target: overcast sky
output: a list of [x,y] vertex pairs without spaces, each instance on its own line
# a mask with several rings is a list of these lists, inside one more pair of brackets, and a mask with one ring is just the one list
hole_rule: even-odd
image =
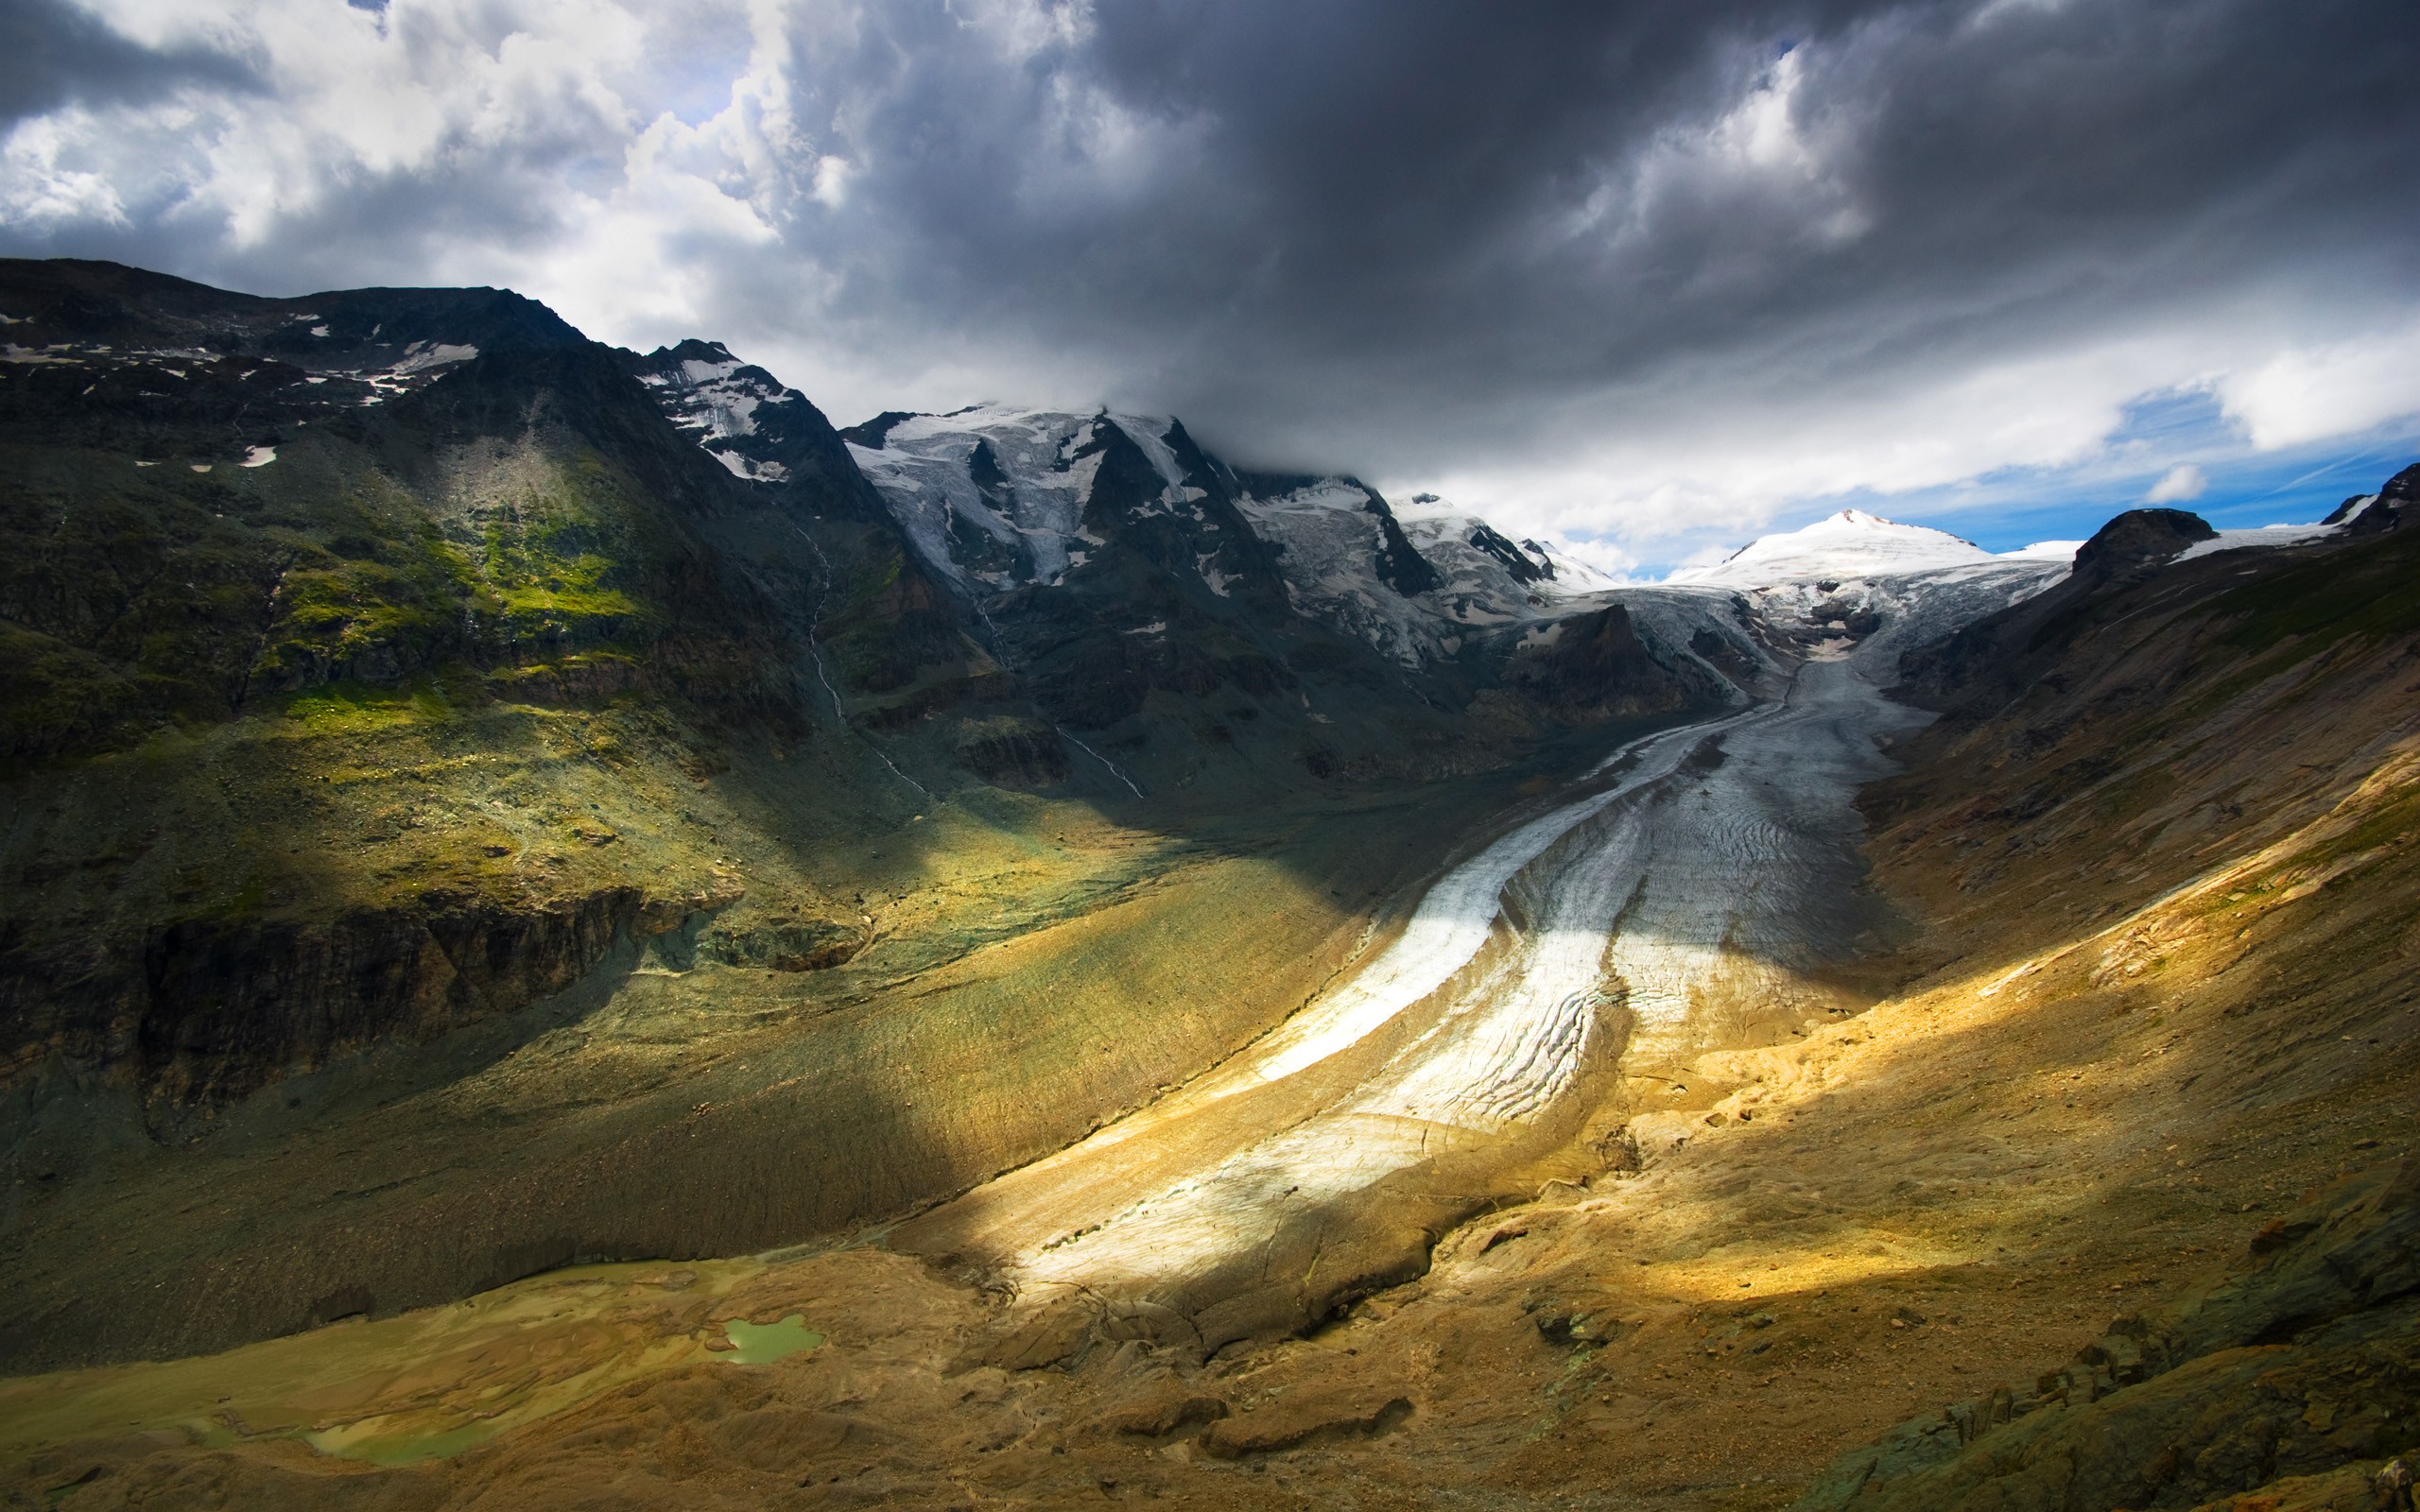
[[651,5],[586,0],[6,0],[0,26],[0,253],[110,257],[264,294],[383,284],[499,284],[533,294],[599,338],[641,348],[696,334],[771,368],[845,423],[884,408],[945,409],[978,400],[1172,412],[1235,462],[1355,472],[1392,490],[1427,489],[1642,573],[1850,504],[2003,545],[2087,530],[2110,511],[2157,495],[2237,524],[2306,517],[2420,455],[2420,21],[2411,0],[1702,0],[1692,4],[1485,0],[977,0]]

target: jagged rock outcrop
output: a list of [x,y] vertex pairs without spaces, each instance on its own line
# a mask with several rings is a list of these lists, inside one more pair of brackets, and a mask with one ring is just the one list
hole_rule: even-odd
[[1474,525],[1467,535],[1468,543],[1499,562],[1513,581],[1526,586],[1551,579],[1554,575],[1553,564],[1541,554],[1536,556],[1482,523]]
[[2326,524],[2342,525],[2349,535],[2363,537],[2382,534],[2404,527],[2420,515],[2412,507],[2420,500],[2420,463],[2398,472],[2375,494],[2351,497],[2326,519]]
[[1626,607],[1617,604],[1557,623],[1513,653],[1502,675],[1502,691],[1526,704],[1532,714],[1575,725],[1677,712],[1700,701],[1712,702],[1709,688],[1693,688],[1643,644]]

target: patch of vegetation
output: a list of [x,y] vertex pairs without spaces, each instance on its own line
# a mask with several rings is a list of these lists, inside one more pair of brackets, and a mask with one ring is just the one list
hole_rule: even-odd
[[592,706],[627,698],[645,668],[636,656],[619,647],[604,646],[570,653],[545,662],[491,669],[483,675],[486,685],[496,697],[526,703]]
[[313,736],[354,735],[407,726],[443,724],[455,717],[457,712],[432,678],[423,678],[406,686],[381,686],[356,681],[331,683],[288,696],[281,711],[298,733]]
[[483,523],[481,572],[511,639],[565,638],[578,642],[611,633],[644,616],[641,605],[614,581],[620,566],[591,512],[560,498],[532,502],[530,508],[497,512]]
[[103,743],[145,705],[143,683],[98,655],[0,622],[0,762],[12,766],[27,759],[40,760],[61,750]]
[[2226,643],[2254,653],[2269,650],[2290,637],[2301,640],[2296,653],[2304,658],[2351,634],[2381,640],[2420,630],[2420,532],[2405,532],[2380,540],[2374,550],[2332,552],[2329,557],[2230,591],[2212,601],[2213,612],[2244,616],[2223,636]]
[[365,671],[394,673],[426,663],[443,651],[460,647],[465,608],[477,593],[466,563],[439,540],[427,539],[399,565],[315,552],[284,574],[275,594],[279,616],[251,669],[253,679],[270,687],[286,686]]

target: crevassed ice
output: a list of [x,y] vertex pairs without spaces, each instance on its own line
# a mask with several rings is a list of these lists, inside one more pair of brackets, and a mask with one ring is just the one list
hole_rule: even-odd
[[1269,1040],[1252,1068],[1262,1083],[1286,1077],[1352,1046],[1438,989],[1475,957],[1495,926],[1506,884],[1551,845],[1627,793],[1668,775],[1699,741],[1750,720],[1771,716],[1768,709],[1652,735],[1624,749],[1638,759],[1636,766],[1607,790],[1564,806],[1511,832],[1448,873],[1423,898],[1401,936],[1337,992],[1296,1016]]

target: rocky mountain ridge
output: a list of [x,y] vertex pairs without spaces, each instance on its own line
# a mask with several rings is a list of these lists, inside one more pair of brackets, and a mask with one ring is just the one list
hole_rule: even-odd
[[[1983,610],[2048,583],[2050,566],[1963,561],[1871,591],[1863,581],[1610,593],[1582,567],[1423,496],[1402,513],[1353,478],[1270,478],[1228,469],[1170,421],[984,409],[950,417],[887,415],[844,434],[769,373],[703,341],[640,355],[597,347],[541,306],[505,291],[372,290],[260,301],[105,265],[12,264],[4,438],[17,448],[17,568],[4,576],[7,755],[29,771],[128,748],[161,730],[218,731],[251,812],[279,814],[307,767],[256,763],[251,730],[323,730],[330,748],[390,726],[459,743],[472,723],[541,709],[581,720],[644,705],[673,715],[648,742],[677,767],[711,771],[734,733],[775,754],[817,741],[876,814],[964,782],[1178,801],[1196,787],[1280,794],[1351,775],[1444,773],[1497,765],[1519,747],[1614,721],[1668,718],[1772,686],[1775,657]],[[715,933],[730,961],[832,962],[863,941],[862,911],[810,884],[768,896],[727,883],[715,838],[692,826],[668,881],[647,885],[599,848],[627,825],[579,826],[535,873],[525,839],[433,816],[493,810],[493,800],[400,781],[355,783],[347,803],[310,794],[299,838],[333,823],[400,843],[373,881],[302,884],[264,833],[228,868],[171,860],[141,827],[95,844],[74,801],[22,835],[21,877],[107,880],[100,897],[50,886],[5,943],[19,1061],[130,1067],[173,1108],[247,1095],[281,1072],[513,1011],[596,969],[615,940],[714,917],[750,897]],[[578,948],[539,972],[480,965],[445,939],[480,937],[496,962],[537,962],[562,919]],[[290,963],[236,980],[236,958]],[[282,1029],[268,1000],[304,1005]]]

